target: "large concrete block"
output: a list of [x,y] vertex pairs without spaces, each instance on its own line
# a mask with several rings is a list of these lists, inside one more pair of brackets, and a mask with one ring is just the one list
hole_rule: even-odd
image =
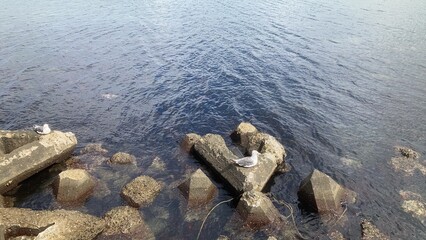
[[69,158],[77,143],[77,140],[74,134],[70,132],[65,133],[58,131],[54,131],[46,135],[34,135],[35,133],[31,131],[0,131],[0,136],[3,154],[0,154],[0,194],[7,192],[16,186],[22,181],[51,165]]
[[194,144],[194,154],[203,160],[217,172],[238,192],[243,192],[253,190],[261,191],[264,187],[274,172],[277,166],[277,163],[274,158],[267,154],[263,154],[259,155],[259,161],[257,165],[250,168],[246,168],[236,165],[233,159],[239,158],[231,152],[226,145],[224,140],[220,135],[212,134],[207,134]]
[[151,204],[162,188],[162,184],[158,182],[154,179],[148,176],[139,176],[123,187],[121,194],[122,196],[131,206],[139,208]]
[[217,191],[216,187],[200,168],[186,180],[178,187],[186,198],[188,202],[188,206],[191,207],[199,206],[208,203],[214,196]]
[[56,197],[59,202],[73,202],[84,201],[89,195],[92,191],[95,185],[95,181],[86,170],[80,169],[72,169],[61,172],[56,180],[55,185],[55,191]]
[[278,210],[275,207],[269,198],[262,193],[257,191],[248,191],[243,194],[237,206],[237,210],[240,215],[245,222],[247,224],[252,227],[259,227],[267,224],[271,224],[279,220],[280,215]]

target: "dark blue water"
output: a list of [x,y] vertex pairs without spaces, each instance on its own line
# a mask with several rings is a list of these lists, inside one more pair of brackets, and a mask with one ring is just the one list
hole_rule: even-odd
[[[313,168],[317,168],[358,193],[358,201],[347,210],[349,220],[341,230],[347,238],[359,238],[360,232],[359,219],[368,218],[393,239],[426,239],[426,226],[401,209],[402,200],[398,192],[403,189],[420,193],[426,199],[426,177],[419,173],[407,178],[393,171],[388,162],[394,154],[393,145],[406,145],[426,155],[426,2],[422,0],[377,0],[229,1],[146,1],[88,0],[64,1],[2,0],[0,10],[0,129],[25,128],[37,123],[47,122],[55,129],[75,132],[79,141],[78,149],[91,142],[101,142],[110,152],[125,151],[137,155],[139,167],[146,168],[157,155],[166,163],[166,172],[156,176],[169,184],[182,178],[185,173],[201,164],[179,149],[179,141],[186,132],[216,133],[226,136],[242,121],[249,121],[263,131],[275,136],[286,146],[288,153],[287,162],[294,168],[289,173],[275,176],[270,187],[271,193],[295,206],[297,224],[302,233],[310,237],[325,236],[327,230],[316,217],[303,214],[297,207],[297,189],[300,182]],[[164,239],[174,236],[179,239],[195,237],[201,222],[183,223],[174,199],[169,192],[159,197],[156,205],[169,208],[168,227],[157,234],[157,238]],[[100,216],[111,207],[124,204],[118,195],[119,190],[111,186],[114,197],[89,201],[83,210]],[[43,209],[51,196],[50,189],[26,194],[17,205]],[[233,210],[231,204],[218,208],[216,217],[224,222]],[[220,232],[213,223],[204,230],[214,240]],[[343,164],[342,157],[356,160],[356,167]],[[224,189],[216,202],[229,197]],[[152,210],[143,210],[148,218],[156,215]]]

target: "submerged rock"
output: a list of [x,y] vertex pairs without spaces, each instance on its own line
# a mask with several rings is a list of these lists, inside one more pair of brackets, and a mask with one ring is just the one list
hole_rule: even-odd
[[127,153],[121,152],[117,152],[119,153],[115,153],[110,159],[109,162],[113,164],[136,164],[136,160],[135,156],[132,155]]
[[403,156],[407,158],[409,158],[418,159],[420,156],[420,154],[412,149],[408,148],[409,147],[399,146],[394,146],[395,150],[401,154]]
[[412,215],[413,217],[418,219],[422,224],[426,224],[426,202],[420,194],[414,192],[401,190],[399,193],[402,199],[403,199],[403,203],[401,205],[402,209],[406,212]]
[[198,206],[203,205],[211,201],[217,191],[216,187],[200,168],[186,180],[178,187],[181,191],[187,200],[189,207],[194,207]]
[[389,240],[390,238],[384,234],[374,225],[370,221],[366,220],[364,220],[361,222],[362,232],[362,240]]
[[0,208],[0,222],[5,228],[5,239],[13,238],[28,239],[50,240],[93,239],[105,228],[105,221],[93,216],[75,211],[58,210],[52,211],[36,211],[28,209],[12,208]]
[[70,132],[66,133],[58,131],[52,131],[50,134],[34,136],[34,131],[0,131],[1,150],[4,154],[0,155],[0,194],[8,191],[15,187],[22,181],[53,164],[63,161],[69,158],[77,143],[77,140],[74,134]]
[[105,214],[104,219],[106,223],[106,227],[102,234],[107,236],[114,235],[124,235],[132,239],[139,240],[151,239],[155,239],[155,238],[150,228],[146,225],[141,216],[138,210],[132,207],[126,206],[121,206],[112,209]]
[[122,196],[131,206],[139,208],[151,204],[162,188],[162,184],[158,182],[152,178],[148,176],[139,176],[123,187],[121,194]]
[[395,157],[391,158],[390,163],[393,169],[398,172],[403,172],[407,176],[412,176],[417,171],[419,171],[422,175],[426,175],[426,166],[421,163],[418,159],[402,157]]
[[55,187],[55,191],[56,197],[59,202],[75,202],[84,201],[89,195],[92,191],[95,185],[95,181],[94,180],[87,171],[80,169],[70,169],[72,170],[67,170],[60,173],[54,185]]
[[94,153],[103,154],[107,154],[108,152],[108,150],[102,147],[102,144],[98,143],[88,143],[80,152],[80,154]]
[[[323,173],[316,169],[314,169],[312,173],[303,180],[300,185],[298,193],[299,200],[306,209],[316,212],[322,213],[335,211],[339,212],[342,210],[341,205],[342,200],[346,196],[348,191],[342,187],[329,176]],[[350,191],[352,198],[356,198],[353,196],[354,192]],[[352,199],[351,202],[355,202],[355,199]]]

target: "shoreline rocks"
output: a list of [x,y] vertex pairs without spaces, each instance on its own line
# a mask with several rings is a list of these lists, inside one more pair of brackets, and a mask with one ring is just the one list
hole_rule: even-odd
[[93,178],[86,170],[80,169],[70,169],[72,170],[67,170],[60,173],[57,178],[54,185],[54,190],[56,198],[59,202],[81,202],[85,200],[90,194],[95,186],[95,182]]
[[158,182],[151,177],[142,175],[134,179],[129,183],[124,186],[121,193],[123,199],[127,201],[129,205],[138,208],[143,207],[152,203],[162,188],[162,184]]
[[261,192],[257,191],[250,191],[243,193],[241,197],[237,206],[237,211],[243,220],[248,226],[253,227],[260,227],[269,224],[271,224],[279,220],[280,216],[278,211],[273,204],[270,199]]

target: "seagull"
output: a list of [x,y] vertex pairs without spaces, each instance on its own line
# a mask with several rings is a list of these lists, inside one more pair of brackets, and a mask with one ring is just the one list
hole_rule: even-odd
[[51,130],[48,125],[49,124],[45,124],[42,126],[38,125],[34,125],[34,127],[33,128],[36,133],[43,135],[49,134],[51,131]]
[[258,155],[261,153],[257,152],[259,151],[253,150],[251,156],[249,157],[244,157],[239,159],[235,159],[232,161],[234,161],[240,166],[248,168],[251,167],[256,166],[258,162]]

